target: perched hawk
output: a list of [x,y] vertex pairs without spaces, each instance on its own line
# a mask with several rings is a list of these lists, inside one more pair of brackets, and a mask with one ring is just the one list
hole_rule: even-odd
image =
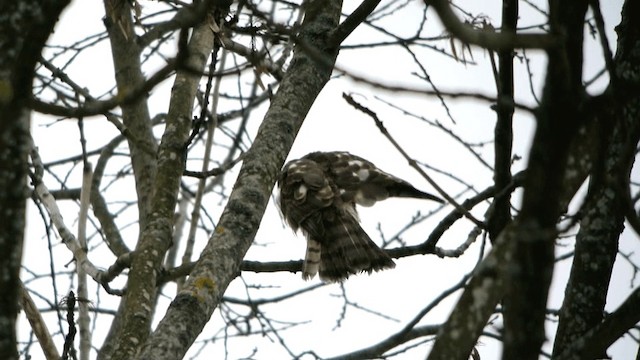
[[296,160],[291,161],[285,165],[278,180],[278,186],[280,191],[279,206],[286,221],[295,232],[300,228],[307,239],[307,249],[303,266],[302,278],[306,280],[313,278],[319,270],[321,281],[334,282],[342,281],[350,275],[365,271],[369,273],[395,267],[393,260],[375,244],[361,227],[355,205],[370,206],[376,202],[391,197],[409,197],[426,199],[442,202],[440,198],[416,189],[407,182],[380,170],[371,162],[346,152],[314,152]]

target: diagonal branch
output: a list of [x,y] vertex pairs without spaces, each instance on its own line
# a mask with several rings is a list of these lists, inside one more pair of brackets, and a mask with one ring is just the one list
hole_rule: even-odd
[[[378,358],[387,351],[418,336],[435,335],[440,326],[415,327],[422,319],[427,314],[443,301],[454,293],[463,288],[469,279],[471,275],[466,275],[457,283],[450,288],[444,291],[424,308],[406,325],[398,332],[388,337],[382,341],[369,347],[346,354],[331,358],[328,360],[346,360],[367,359]],[[429,329],[429,331],[424,330]]]
[[474,217],[467,209],[459,204],[436,183],[431,177],[426,174],[395,140],[388,132],[375,112],[356,102],[350,95],[343,93],[343,98],[352,106],[370,116],[382,133],[403,156],[415,170],[419,172],[422,177],[425,178],[434,189],[451,204],[463,215],[477,226],[484,229],[487,226],[482,222]]
[[358,26],[373,12],[381,0],[363,0],[361,4],[332,32],[330,41],[336,46],[342,43],[355,29]]

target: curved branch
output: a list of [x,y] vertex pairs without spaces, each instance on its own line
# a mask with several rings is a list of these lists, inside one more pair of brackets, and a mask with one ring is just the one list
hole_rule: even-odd
[[80,244],[76,238],[64,222],[61,212],[55,200],[42,180],[43,168],[42,162],[39,154],[33,143],[32,139],[30,139],[31,145],[30,155],[35,172],[30,174],[34,187],[34,193],[46,209],[63,243],[72,253],[77,266],[82,268],[86,273],[99,283],[103,282],[104,272],[100,270],[88,259],[86,250]]
[[93,116],[103,114],[116,107],[130,104],[138,100],[152,90],[156,85],[165,80],[174,70],[175,61],[171,61],[159,70],[151,77],[137,86],[132,88],[128,91],[118,94],[107,100],[97,101],[88,101],[81,107],[70,107],[60,106],[32,98],[29,105],[32,109],[41,113],[46,114],[73,118]]
[[105,168],[109,159],[111,158],[116,147],[126,138],[121,135],[113,139],[106,145],[102,149],[94,170],[94,174],[92,182],[90,199],[94,215],[100,223],[101,229],[105,238],[108,247],[117,257],[131,251],[124,242],[114,217],[109,210],[106,202],[100,191],[100,187]]
[[519,48],[529,48],[548,49],[556,47],[560,45],[560,41],[557,37],[547,34],[519,34],[507,32],[502,32],[498,33],[493,31],[475,29],[468,25],[460,21],[451,8],[447,0],[424,0],[426,5],[431,5],[437,13],[444,26],[454,36],[463,42],[480,46],[484,48],[498,51]]
[[416,315],[404,328],[375,345],[354,352],[329,359],[330,360],[357,359],[369,359],[379,357],[387,351],[418,336],[433,335],[440,329],[441,325],[435,325],[418,328],[415,327],[421,319],[441,302],[455,292],[463,288],[471,276],[466,274],[460,281],[450,288],[444,291]]

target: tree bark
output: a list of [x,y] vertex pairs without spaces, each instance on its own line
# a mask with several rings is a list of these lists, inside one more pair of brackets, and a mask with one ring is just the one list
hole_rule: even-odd
[[[150,326],[154,313],[157,285],[157,273],[161,266],[166,252],[171,245],[174,213],[177,200],[178,190],[185,164],[186,144],[191,129],[192,119],[191,115],[199,82],[214,44],[214,34],[207,20],[194,28],[187,50],[185,58],[185,67],[177,72],[172,91],[166,127],[158,150],[157,161],[158,176],[154,178],[153,187],[145,190],[151,195],[151,211],[145,222],[146,226],[142,230],[141,236],[135,250],[127,285],[127,291],[121,302],[125,303],[121,316],[122,322],[121,329],[117,334],[118,338],[116,347],[113,351],[113,359],[132,359],[139,351],[140,344],[145,343],[150,331]],[[210,11],[227,13],[228,9],[215,8]]]
[[[140,229],[145,229],[152,195],[152,186],[156,171],[156,142],[153,134],[147,102],[147,96],[144,94],[136,99],[121,106],[123,122],[126,128],[126,134],[131,160],[132,168],[135,180],[138,201],[139,223]],[[132,13],[130,2],[121,0],[104,0],[106,17],[105,24],[111,44],[115,78],[119,96],[123,98],[130,92],[141,87],[145,81],[140,60],[141,50],[138,44],[131,13]]]
[[294,56],[267,113],[251,148],[247,153],[235,185],[216,229],[182,290],[178,294],[137,359],[181,359],[201,331],[218,305],[228,285],[238,274],[243,257],[253,241],[280,170],[306,115],[314,101],[330,77],[337,54],[337,47],[329,41],[331,32],[338,24],[342,4],[340,0],[314,0],[305,2],[305,19],[298,37]]
[[584,16],[587,8],[587,1],[571,1],[558,0],[550,2],[550,33],[562,40],[562,46],[547,51],[548,61],[546,79],[541,104],[536,115],[537,126],[530,154],[524,191],[522,209],[516,221],[520,224],[513,240],[511,256],[504,269],[506,292],[504,312],[504,346],[503,359],[538,359],[541,347],[546,338],[544,326],[548,293],[555,261],[554,254],[557,221],[563,209],[559,200],[563,194],[564,182],[571,145],[583,120],[584,92],[582,81]]
[[640,19],[640,7],[637,2],[627,1],[622,12],[622,21],[618,28],[619,38],[617,52],[612,62],[613,72],[609,86],[603,95],[592,99],[589,108],[596,115],[600,136],[600,143],[595,146],[599,151],[591,173],[589,190],[577,237],[571,273],[560,312],[553,352],[554,356],[568,356],[572,358],[606,358],[605,347],[584,347],[582,351],[569,355],[567,349],[574,348],[604,321],[604,310],[613,266],[618,250],[618,243],[629,201],[629,179],[637,145],[640,139],[640,80],[627,69],[634,68],[638,74],[640,34],[637,24]]
[[[514,50],[509,49],[498,52],[498,72],[497,85],[498,101],[496,105],[497,118],[494,132],[495,138],[494,171],[494,181],[496,188],[500,190],[506,188],[512,180],[511,169],[513,134],[512,122],[514,111],[514,95],[513,62]],[[511,200],[510,191],[505,195],[494,198],[493,208],[487,221],[490,238],[494,243],[500,233],[511,220]],[[503,0],[502,31],[516,33],[519,9],[517,0]]]
[[18,313],[21,286],[19,276],[25,227],[25,210],[28,193],[27,189],[28,157],[31,142],[29,132],[31,110],[27,107],[31,96],[36,64],[40,58],[44,45],[55,25],[61,12],[69,4],[68,0],[40,2],[28,0],[19,2],[9,1],[2,1],[2,16],[0,20],[0,115],[0,275],[0,345],[0,359],[18,359],[16,336],[16,318]]

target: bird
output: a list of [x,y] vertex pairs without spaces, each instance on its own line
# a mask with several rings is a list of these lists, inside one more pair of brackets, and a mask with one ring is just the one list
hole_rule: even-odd
[[379,201],[392,197],[405,197],[431,200],[442,203],[442,199],[434,195],[418,190],[408,182],[383,171],[364,158],[346,152],[335,151],[331,152],[313,152],[287,163],[279,174],[277,202],[284,220],[295,233],[300,229],[308,242],[302,270],[302,278],[309,281],[319,272],[320,280],[326,283],[342,282],[351,275],[363,272],[370,273],[395,267],[395,262],[374,242],[360,225],[356,204],[368,207]]

